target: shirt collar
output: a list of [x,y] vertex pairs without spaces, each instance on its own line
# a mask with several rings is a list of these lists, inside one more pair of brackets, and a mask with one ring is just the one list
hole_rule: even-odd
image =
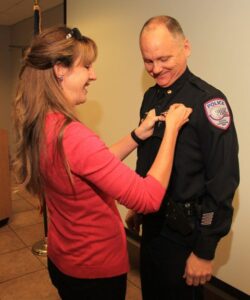
[[188,76],[190,73],[189,69],[187,67],[183,74],[171,85],[168,87],[164,87],[164,88],[157,85],[158,89],[164,91],[164,93],[170,95],[174,93],[176,93],[177,89],[178,91],[180,87],[182,87],[188,77]]

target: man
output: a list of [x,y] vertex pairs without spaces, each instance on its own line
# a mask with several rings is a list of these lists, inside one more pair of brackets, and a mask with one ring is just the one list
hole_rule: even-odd
[[[149,110],[155,108],[158,115],[166,113],[171,104],[178,102],[193,108],[193,112],[190,117],[190,121],[182,128],[177,141],[174,164],[168,189],[159,212],[142,216],[141,265],[141,272],[142,292],[144,300],[187,299],[202,299],[202,285],[211,279],[212,271],[212,261],[214,257],[217,244],[221,237],[227,234],[230,228],[233,213],[232,200],[239,181],[238,152],[238,143],[231,110],[224,94],[220,91],[191,73],[187,66],[187,60],[190,54],[190,45],[184,34],[180,25],[174,18],[167,16],[158,16],[150,19],[144,24],[140,36],[140,47],[146,70],[154,79],[156,84],[145,93],[140,112],[140,118],[143,119]],[[137,171],[140,175],[145,176],[151,165],[157,153],[164,130],[164,122],[159,122],[156,126],[152,137],[139,144],[138,150]],[[126,221],[130,229],[138,229],[136,215],[129,211]]]

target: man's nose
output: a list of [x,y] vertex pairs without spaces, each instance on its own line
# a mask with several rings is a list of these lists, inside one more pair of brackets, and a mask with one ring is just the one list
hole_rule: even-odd
[[159,74],[162,70],[161,64],[159,62],[155,62],[154,61],[153,66],[152,72],[155,74]]

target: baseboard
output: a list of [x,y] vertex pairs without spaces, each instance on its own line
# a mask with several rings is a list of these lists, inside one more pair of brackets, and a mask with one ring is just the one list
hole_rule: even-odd
[[[215,300],[250,300],[250,296],[237,289],[217,278],[213,276],[211,280],[208,284],[206,284],[205,288],[207,291],[207,295],[209,292],[209,299],[207,296],[206,299],[210,300],[214,299]],[[128,244],[128,250],[130,261],[131,267],[137,269],[139,269],[139,254],[140,240],[140,236],[137,234],[125,228]]]
[[[210,286],[217,289],[219,291],[224,293],[226,297],[227,295],[233,297],[238,300],[250,300],[250,295],[248,295],[219,279],[214,276],[213,276],[210,282],[209,283]],[[229,298],[222,298],[224,299],[228,299]]]
[[0,220],[0,227],[2,227],[6,225],[7,225],[9,218],[4,218],[6,219]]

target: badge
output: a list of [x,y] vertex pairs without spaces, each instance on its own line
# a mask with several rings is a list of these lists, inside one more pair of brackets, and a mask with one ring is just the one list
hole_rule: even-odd
[[226,130],[229,126],[231,122],[231,117],[229,112],[228,107],[224,99],[220,98],[215,98],[205,102],[204,106],[207,117],[211,124],[218,128]]

